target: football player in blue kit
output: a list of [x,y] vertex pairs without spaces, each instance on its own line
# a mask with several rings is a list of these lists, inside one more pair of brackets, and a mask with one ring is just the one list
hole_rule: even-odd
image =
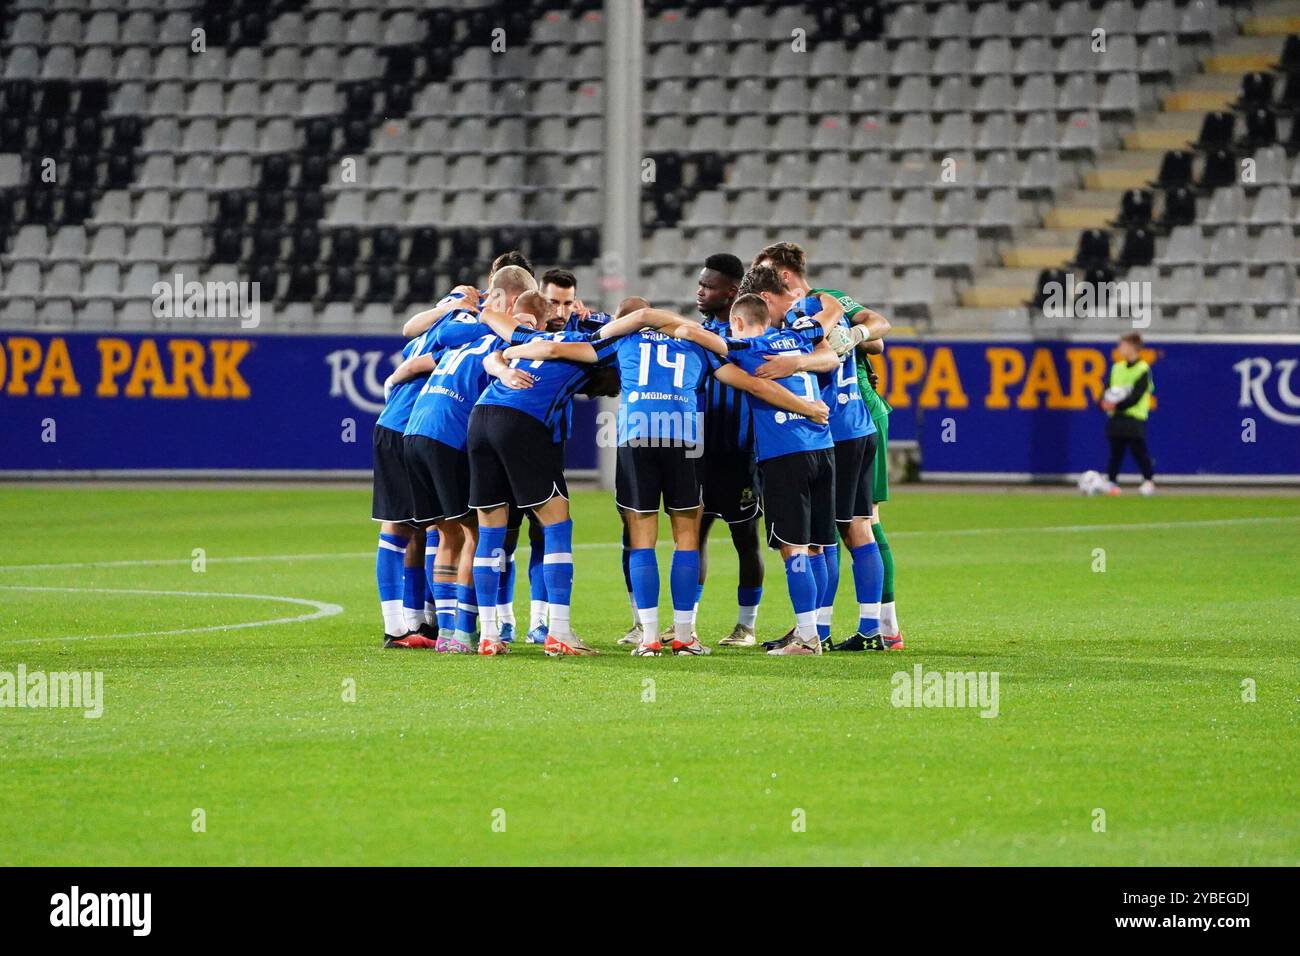
[[[405,462],[402,436],[421,385],[416,379],[393,384],[391,380],[385,385],[386,399],[373,431],[373,473],[372,518],[381,523],[376,562],[376,577],[384,625],[384,648],[432,648],[436,644],[430,623],[425,620],[427,581],[423,536],[414,536],[416,516]],[[429,329],[410,340],[402,350],[404,362],[427,355],[439,348],[436,336]]]
[[[793,414],[755,396],[751,402],[769,545],[779,550],[785,563],[787,584],[796,619],[795,635],[787,644],[768,652],[777,655],[814,655],[823,652],[816,627],[819,591],[813,559],[836,542],[834,505],[835,475],[834,443],[828,422]],[[730,316],[731,338],[724,339],[704,329],[683,328],[684,334],[757,376],[773,374],[763,369],[782,356],[805,356],[803,370],[771,378],[771,382],[809,401],[833,392],[833,374],[840,360],[825,343],[822,325],[796,308],[797,297],[769,267],[755,267],[746,274]],[[814,300],[834,317],[841,308],[832,298]],[[811,311],[813,302],[803,302],[802,311]]]
[[[408,338],[417,336],[452,312],[466,311],[475,316],[484,305],[486,293],[471,285],[458,285],[434,304],[410,317],[402,327],[402,334]],[[502,626],[502,637],[510,644],[515,630],[515,565],[513,561],[513,541],[511,541],[511,563],[502,576],[498,604],[498,617]],[[456,573],[454,562],[449,567],[446,561],[447,549],[441,549],[441,556],[435,561],[433,555],[438,552],[438,529],[431,526],[425,537],[429,539],[425,549],[429,557],[425,565],[429,581],[429,592],[434,593],[434,578],[453,579]],[[488,271],[486,287],[490,287],[497,270],[508,265],[517,265],[532,277],[534,267],[520,250],[511,250],[496,256]],[[516,536],[519,529],[516,515],[511,524],[511,537]],[[443,602],[450,602],[451,614],[456,612],[456,599],[444,597]]]
[[[543,273],[539,283],[539,291],[551,309],[550,317],[545,327],[547,332],[566,331],[594,332],[611,318],[608,314],[587,309],[578,297],[577,278],[570,270],[555,268]],[[544,645],[547,632],[546,624],[548,612],[543,560],[545,551],[542,524],[530,511],[528,515],[530,553],[528,569],[530,594],[530,619],[527,642]],[[507,536],[506,549],[510,557],[512,573],[517,540],[517,515],[512,515],[511,529]],[[565,436],[571,431],[572,408],[572,403],[566,407]],[[503,641],[507,630],[502,626]],[[509,593],[513,598],[513,585]],[[626,557],[624,562],[626,578]]]
[[[795,304],[798,314],[815,318],[829,339],[834,335],[842,345],[834,350],[843,356],[835,378],[831,423],[836,462],[836,522],[841,540],[849,551],[859,613],[856,631],[845,640],[831,641],[833,606],[840,576],[838,546],[827,547],[822,558],[813,558],[819,583],[825,581],[819,597],[818,632],[827,649],[853,651],[887,649],[880,627],[883,562],[872,532],[874,459],[877,446],[877,430],[857,383],[856,344],[876,340],[888,333],[891,326],[884,316],[860,306],[841,291],[813,289],[806,276],[806,253],[797,243],[781,242],[764,247],[754,259],[754,265],[769,267],[785,287],[798,296],[812,296]],[[766,372],[773,374],[797,371],[801,360],[794,356],[776,360]],[[820,308],[818,295],[833,297],[843,307],[837,317]]]
[[[762,593],[765,565],[759,527],[760,499],[751,412],[746,395],[715,377],[707,381],[703,396],[705,443],[710,452],[704,460],[704,513],[701,529],[701,564],[699,604],[707,575],[707,541],[713,525],[719,520],[727,526],[738,561],[737,620],[731,632],[719,641],[719,646],[742,647],[754,646],[757,615]],[[723,337],[730,336],[730,311],[745,271],[740,259],[731,254],[715,254],[706,258],[698,280],[696,303],[704,319],[704,327]]]
[[[519,391],[494,380],[480,396],[470,417],[468,441],[470,464],[470,506],[477,511],[479,539],[474,561],[474,578],[479,600],[481,630],[480,653],[493,653],[504,647],[500,640],[495,603],[497,583],[505,568],[507,527],[511,510],[533,511],[543,527],[544,543],[543,572],[547,591],[548,631],[543,648],[549,656],[595,654],[574,634],[569,620],[573,573],[572,530],[564,472],[563,449],[568,404],[591,376],[588,365],[561,360],[534,360],[526,362],[516,359],[510,364],[526,371],[535,379],[531,387]],[[493,296],[479,317],[512,344],[524,344],[538,337],[564,342],[595,342],[600,366],[614,363],[614,339],[598,340],[588,332],[540,332],[516,321]]]
[[[471,651],[479,611],[473,576],[473,560],[478,532],[469,502],[468,424],[473,405],[494,377],[513,389],[530,387],[533,378],[525,372],[507,367],[498,354],[507,344],[475,316],[467,314],[434,327],[447,347],[433,363],[427,356],[403,364],[393,376],[399,378],[428,373],[407,426],[404,442],[415,508],[422,521],[435,523],[442,540],[459,560],[453,568],[439,566],[439,633],[437,651],[462,654]],[[533,281],[524,272],[500,271],[489,289],[504,292],[505,307],[522,323],[536,328],[545,322],[549,311],[540,294],[526,287]]]

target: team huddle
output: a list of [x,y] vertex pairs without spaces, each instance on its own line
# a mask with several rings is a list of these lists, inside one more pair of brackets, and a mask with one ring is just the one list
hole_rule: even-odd
[[[615,501],[623,524],[623,569],[633,624],[620,641],[638,656],[709,654],[695,627],[705,583],[708,533],[719,520],[728,527],[739,561],[736,625],[718,646],[753,647],[765,572],[759,518],[769,547],[781,552],[795,621],[788,634],[762,645],[772,655],[903,649],[893,598],[893,559],[879,521],[879,504],[888,497],[886,450],[889,407],[878,394],[867,355],[882,353],[889,322],[840,291],[810,285],[804,250],[786,241],[762,249],[747,270],[734,254],[713,254],[702,265],[696,297],[701,317],[682,316],[635,297],[623,300],[614,316],[583,308],[572,272],[551,269],[538,282],[522,253],[508,252],[494,260],[485,291],[464,285],[406,322],[403,360],[385,383],[386,401],[374,430],[373,518],[381,523],[376,568],[386,647],[499,656],[515,641],[515,555],[525,516],[529,519],[531,611],[525,639],[551,656],[595,654],[572,627],[573,532],[563,460],[575,396],[618,395]],[[833,604],[840,583],[840,542],[849,553],[859,615],[850,637],[832,639]],[[657,543],[661,508],[668,516],[674,545],[669,574],[673,622],[660,630]]]

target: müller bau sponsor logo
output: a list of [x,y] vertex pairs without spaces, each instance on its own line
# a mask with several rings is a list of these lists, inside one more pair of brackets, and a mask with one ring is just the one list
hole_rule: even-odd
[[103,672],[60,672],[28,671],[25,665],[20,664],[15,672],[0,671],[0,708],[33,709],[55,708],[82,709],[84,718],[97,719],[103,715]]
[[56,927],[130,927],[134,936],[149,936],[151,929],[151,893],[84,893],[74,884],[68,893],[56,893],[51,898],[50,925]]
[[999,672],[957,672],[925,671],[921,664],[915,664],[912,672],[898,671],[892,675],[891,703],[894,707],[939,708],[981,708],[979,716],[983,718],[997,717],[999,712]]

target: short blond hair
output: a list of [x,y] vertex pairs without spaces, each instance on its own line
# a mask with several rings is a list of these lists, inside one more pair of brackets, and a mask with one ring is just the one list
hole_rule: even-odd
[[520,294],[515,302],[513,311],[517,314],[521,312],[531,314],[536,319],[539,328],[543,327],[549,321],[551,312],[550,305],[540,293],[534,290],[529,290]]
[[502,267],[495,272],[489,290],[500,290],[511,296],[518,296],[525,292],[537,290],[537,285],[533,275],[520,266],[508,265]]
[[530,273],[521,267],[512,265],[503,267],[494,273],[487,295],[487,307],[499,311],[505,311],[514,300],[524,293],[537,290],[536,281]]

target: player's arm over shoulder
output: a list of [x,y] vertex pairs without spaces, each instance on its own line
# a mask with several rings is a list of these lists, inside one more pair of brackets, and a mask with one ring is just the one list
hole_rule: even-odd
[[436,364],[436,357],[430,353],[420,354],[405,359],[390,376],[388,380],[390,387],[431,372]]
[[666,310],[653,308],[638,309],[618,318],[612,319],[604,324],[595,333],[601,339],[614,338],[633,333],[645,328],[651,328],[668,330],[680,323],[689,321],[682,316]]
[[825,332],[832,327],[838,325],[846,313],[846,309],[839,299],[824,293],[816,295],[820,308],[815,314],[815,318]]
[[828,421],[829,409],[824,403],[807,401],[779,384],[752,376],[735,364],[725,364],[714,370],[715,377],[724,384],[736,388],[762,400],[775,407],[802,415],[823,425]]
[[516,334],[521,331],[532,334],[534,330],[522,324],[511,315],[491,308],[486,308],[479,313],[479,321],[488,326],[498,337],[510,342],[517,342]]
[[[849,316],[855,331],[855,336],[865,334],[865,341],[874,341],[882,338],[891,331],[892,325],[884,315],[870,308],[854,303],[857,309],[850,311],[846,308],[845,313]],[[857,331],[860,327],[865,333]]]
[[507,360],[523,359],[528,360],[560,360],[584,363],[594,363],[598,361],[597,351],[590,343],[578,341],[559,341],[543,336],[537,336],[522,344],[512,345],[504,351]]
[[416,337],[434,326],[450,313],[457,310],[477,311],[478,303],[478,290],[471,286],[463,285],[457,287],[430,309],[423,310],[410,317],[403,326],[402,333],[408,339]]
[[685,320],[668,330],[675,338],[692,343],[718,356],[727,356],[730,350],[727,340],[707,329],[701,323]]

